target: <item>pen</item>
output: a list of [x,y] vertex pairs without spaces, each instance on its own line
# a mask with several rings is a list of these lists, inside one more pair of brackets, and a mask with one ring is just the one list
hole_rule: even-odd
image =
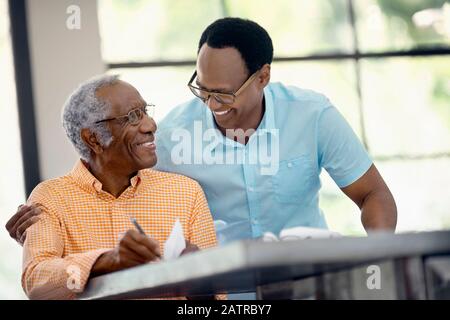
[[[131,221],[136,228],[139,232],[141,234],[145,236],[146,236],[146,234],[142,228],[137,221],[136,218],[132,217],[131,216]],[[160,252],[159,254],[159,250],[156,254],[157,256],[157,260],[155,261],[159,261],[161,257]]]
[[130,218],[131,220],[131,221],[136,228],[142,235],[146,235],[144,231],[137,221],[134,217]]

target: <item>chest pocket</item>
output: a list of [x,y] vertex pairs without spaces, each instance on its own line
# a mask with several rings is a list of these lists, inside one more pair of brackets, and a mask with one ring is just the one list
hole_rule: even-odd
[[304,197],[310,190],[312,186],[314,174],[314,168],[310,159],[304,155],[293,159],[280,161],[278,172],[273,178],[274,193],[277,200],[282,203],[286,203],[301,202]]

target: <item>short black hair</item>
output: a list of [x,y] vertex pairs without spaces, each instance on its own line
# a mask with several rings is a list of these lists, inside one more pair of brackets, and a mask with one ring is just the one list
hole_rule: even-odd
[[233,47],[239,51],[243,59],[250,74],[252,74],[261,68],[265,64],[271,64],[273,57],[273,48],[272,41],[267,31],[255,22],[245,19],[233,17],[227,17],[215,21],[204,30],[201,36],[198,47],[198,52],[205,43],[212,48],[220,48]]

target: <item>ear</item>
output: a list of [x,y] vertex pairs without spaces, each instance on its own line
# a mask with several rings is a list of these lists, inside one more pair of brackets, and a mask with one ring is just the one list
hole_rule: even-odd
[[104,150],[102,146],[98,140],[95,134],[91,130],[87,128],[83,128],[80,133],[81,137],[84,142],[91,150],[93,152],[96,154],[101,154]]
[[261,70],[259,75],[258,78],[258,83],[263,89],[270,81],[270,76],[271,66],[270,64],[266,64],[259,70]]

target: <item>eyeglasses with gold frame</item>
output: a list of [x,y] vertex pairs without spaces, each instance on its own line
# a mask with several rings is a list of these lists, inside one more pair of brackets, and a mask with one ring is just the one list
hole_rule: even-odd
[[94,123],[96,124],[108,121],[120,119],[124,119],[125,118],[128,122],[129,124],[133,125],[137,125],[142,119],[144,115],[146,115],[153,118],[154,117],[155,109],[155,105],[153,104],[146,104],[144,107],[132,109],[125,115],[120,116],[112,118],[105,119],[97,121]]

